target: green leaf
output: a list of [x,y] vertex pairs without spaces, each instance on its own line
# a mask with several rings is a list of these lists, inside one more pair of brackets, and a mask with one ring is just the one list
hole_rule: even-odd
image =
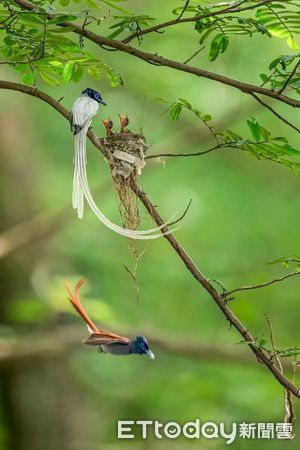
[[113,39],[119,35],[124,31],[124,28],[120,28],[111,33],[107,36],[108,38]]
[[43,19],[36,14],[36,15],[31,14],[27,13],[24,12],[24,13],[20,15],[20,16],[24,22],[34,23],[43,24]]
[[179,103],[175,103],[171,108],[169,112],[169,117],[170,115],[171,120],[176,120],[178,119],[180,114],[182,110],[182,105]]
[[220,39],[222,36],[222,34],[218,34],[212,39],[209,55],[209,59],[210,61],[214,61],[218,56],[220,52],[221,46],[220,48],[221,43]]
[[72,81],[75,82],[79,82],[83,75],[84,71],[84,67],[81,65],[76,65],[75,68],[75,70],[73,74]]
[[75,24],[74,26],[70,25],[70,26],[63,27],[49,28],[48,31],[52,33],[66,33],[74,31],[76,28]]
[[200,44],[203,44],[204,42],[208,37],[214,30],[214,28],[210,28],[204,32],[201,37],[199,41]]
[[294,156],[298,156],[299,158],[300,154],[300,150],[298,150],[294,148],[288,144],[285,144],[282,148],[287,155]]
[[261,125],[260,128],[259,126],[260,130],[260,131],[262,138],[266,141],[270,140],[271,136],[271,133],[263,127]]
[[156,97],[156,100],[162,103],[169,104],[170,104],[170,102],[160,97]]
[[287,350],[280,351],[280,356],[283,357],[288,357],[300,355],[300,348],[295,347]]
[[267,260],[267,264],[271,264],[271,265],[280,263],[288,261],[291,258],[285,257],[281,257],[274,260],[268,261]]
[[186,107],[190,109],[192,108],[192,105],[186,100],[182,98],[179,98],[179,101]]
[[273,70],[278,64],[280,60],[280,58],[277,58],[273,60],[269,65],[269,70]]
[[247,123],[253,137],[256,141],[257,142],[259,142],[261,131],[260,132],[260,127],[258,123],[255,119],[252,118],[252,120],[247,120]]
[[58,67],[62,66],[63,63],[59,61],[55,60],[49,62],[50,66],[54,67]]
[[75,71],[75,64],[71,62],[68,62],[65,66],[63,70],[62,76],[65,83],[69,83],[71,81]]
[[286,143],[288,143],[288,140],[284,137],[276,137],[272,138],[272,140],[279,141]]
[[22,63],[24,64],[19,64],[14,67],[14,69],[18,72],[24,72],[30,70],[29,64],[27,63]]
[[228,46],[229,42],[229,37],[225,35],[223,35],[221,41],[220,40],[220,45],[221,53],[224,53],[226,50]]
[[266,339],[262,337],[263,338],[258,339],[258,342],[257,343],[259,347],[261,347],[266,346],[264,345],[268,342],[267,341]]
[[60,84],[59,80],[58,80],[54,77],[48,73],[42,70],[40,70],[39,73],[41,77],[46,83],[50,85],[57,86]]
[[238,134],[230,130],[227,130],[227,132],[232,139],[235,140],[241,140],[243,139],[242,136],[241,136]]
[[115,73],[111,70],[106,70],[106,75],[110,82],[110,84],[112,87],[116,87],[121,84],[124,84],[122,79],[119,75]]
[[22,78],[21,79],[24,84],[29,85],[33,85],[35,82],[35,78],[33,73],[31,72],[27,74],[23,74]]
[[48,24],[59,24],[63,22],[65,22],[77,20],[77,17],[73,15],[62,15],[58,17],[54,17],[48,20]]
[[224,53],[228,46],[229,42],[229,37],[221,33],[218,33],[213,39],[211,43],[211,46],[209,56],[210,61],[213,61],[218,57],[219,53]]
[[92,77],[98,80],[101,78],[101,70],[96,66],[88,66],[88,74]]
[[261,73],[260,76],[261,80],[265,83],[269,81],[269,79],[267,75],[263,73]]

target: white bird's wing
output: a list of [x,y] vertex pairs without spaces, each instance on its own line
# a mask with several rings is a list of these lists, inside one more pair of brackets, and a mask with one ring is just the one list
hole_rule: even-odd
[[88,125],[88,129],[93,118],[96,114],[99,108],[98,102],[94,100],[87,96],[80,96],[74,103],[71,113],[71,124],[72,130],[76,134],[81,131],[84,127]]

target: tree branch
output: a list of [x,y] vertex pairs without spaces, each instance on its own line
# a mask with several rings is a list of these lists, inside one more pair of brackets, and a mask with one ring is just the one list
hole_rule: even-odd
[[[300,389],[291,382],[284,376],[265,352],[261,348],[256,345],[254,338],[244,325],[238,319],[229,308],[227,303],[221,294],[217,291],[209,280],[197,267],[190,257],[175,237],[171,233],[163,237],[168,241],[185,265],[187,269],[196,280],[210,295],[228,321],[241,335],[259,361],[263,363],[271,372],[280,384],[290,391],[291,393],[300,398]],[[69,118],[69,111],[58,102],[45,93],[33,88],[19,84],[0,80],[0,88],[9,89],[22,92],[38,98],[49,104],[67,119]],[[160,226],[165,223],[154,206],[145,193],[136,183],[132,178],[130,184],[132,190],[141,201],[156,224]],[[89,131],[88,136],[97,149],[99,149],[105,156],[105,151],[95,134]],[[162,233],[169,231],[166,225],[161,230]]]
[[[104,45],[106,46],[134,56],[149,63],[160,66],[164,66],[200,77],[207,78],[215,81],[235,88],[245,93],[249,94],[253,92],[270,97],[294,107],[300,108],[300,101],[275,92],[269,89],[247,83],[241,82],[237,80],[205,70],[169,59],[159,55],[144,51],[128,45],[120,41],[112,39],[102,36],[70,22],[64,22],[54,25],[63,28],[72,27],[72,32],[77,34],[99,45]],[[27,10],[34,10],[37,6],[26,0],[14,0],[18,5]],[[53,17],[51,14],[46,15],[49,19]]]
[[273,284],[277,283],[294,276],[300,275],[300,271],[296,271],[291,273],[290,273],[278,278],[272,280],[268,282],[256,285],[250,286],[252,285],[247,286],[239,287],[229,291],[225,291],[223,295],[223,297],[227,297],[233,294],[234,293],[241,291],[253,290],[269,286]]
[[299,133],[300,133],[300,128],[297,127],[290,122],[273,109],[273,108],[261,100],[258,96],[253,93],[250,93],[251,96],[256,99],[257,103],[258,102],[265,107],[270,111],[278,118],[283,122],[295,130]]
[[191,153],[162,153],[150,155],[146,156],[145,159],[150,159],[164,157],[192,157],[203,156],[212,152],[219,149],[224,148],[231,149],[236,148],[231,145],[235,143],[227,143],[225,144],[219,144],[209,149],[202,151]]
[[[34,87],[29,86],[18,83],[11,82],[4,80],[0,80],[0,89],[5,89],[12,90],[24,93],[37,98],[47,103],[59,112],[65,119],[69,120],[70,112],[66,108],[61,105],[62,104],[44,92]],[[107,157],[106,152],[100,141],[96,135],[89,129],[87,135],[90,140],[98,150],[100,150],[104,157]]]
[[121,42],[128,43],[135,38],[140,37],[146,34],[157,32],[162,29],[181,23],[196,22],[203,19],[220,15],[235,13],[241,12],[249,10],[254,9],[272,2],[273,0],[262,0],[260,2],[240,8],[238,6],[245,2],[244,1],[238,2],[233,6],[230,2],[228,6],[220,10],[203,14],[196,15],[196,16],[180,18],[173,19],[136,32],[126,38]]
[[[300,398],[300,389],[288,380],[280,371],[264,351],[255,344],[255,339],[229,308],[227,303],[210,282],[200,271],[181,245],[172,234],[164,235],[164,237],[168,241],[183,262],[188,270],[196,280],[210,295],[231,325],[240,333],[244,340],[248,344],[252,351],[256,356],[258,360],[262,362],[272,373],[279,383],[285,387],[296,396]],[[165,223],[144,191],[136,184],[134,180],[131,180],[131,187],[143,204],[157,225],[162,225]],[[161,232],[164,233],[169,230],[167,226],[166,226],[162,228]]]

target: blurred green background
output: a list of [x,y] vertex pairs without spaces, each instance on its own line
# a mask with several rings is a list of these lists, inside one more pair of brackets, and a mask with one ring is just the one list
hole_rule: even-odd
[[[117,419],[146,419],[187,421],[199,418],[204,422],[282,422],[284,414],[282,388],[268,371],[251,356],[235,331],[231,329],[214,303],[196,282],[164,239],[152,241],[138,265],[137,276],[141,298],[138,304],[134,282],[123,266],[132,268],[134,263],[126,240],[102,226],[87,207],[83,221],[78,220],[71,208],[73,141],[67,122],[46,104],[19,93],[2,91],[0,107],[0,188],[1,221],[0,250],[1,337],[0,342],[0,447],[4,449],[118,449],[122,447],[149,449],[188,448],[219,449],[225,446],[224,440],[116,440]],[[150,159],[139,182],[165,219],[184,210],[191,198],[192,204],[176,236],[199,267],[209,278],[220,280],[229,289],[242,285],[263,282],[286,273],[280,266],[265,264],[270,260],[299,253],[299,179],[292,171],[238,152],[222,150],[200,158],[174,158],[162,163]],[[93,122],[93,130],[103,137],[104,130],[100,119],[110,115],[117,124],[117,113],[128,113],[131,130],[143,132],[152,152],[187,152],[203,150],[214,144],[206,129],[189,112],[183,112],[178,123],[170,121],[157,97],[172,101],[185,98],[203,112],[211,114],[220,129],[228,128],[248,136],[246,120],[253,116],[276,135],[288,137],[290,143],[297,146],[297,135],[248,96],[228,87],[166,68],[153,66],[127,55],[98,48],[98,55],[122,74],[126,85],[112,89],[105,78],[98,82],[85,78],[77,84],[52,88],[40,82],[39,86],[70,109],[74,100],[86,86],[100,90],[108,105]],[[266,313],[271,317],[277,346],[281,349],[299,346],[299,280],[295,278],[262,290],[239,294],[230,306],[254,335],[268,336]],[[85,328],[68,303],[63,284],[65,278],[73,287],[81,276],[87,280],[82,292],[85,306],[96,321],[117,332],[148,335],[157,358],[153,362],[143,357],[120,358],[99,354],[93,349],[83,347],[80,342],[86,335]],[[228,52],[209,64],[206,49],[196,57],[192,64],[245,81],[260,84],[259,75],[276,56],[290,52],[284,41],[257,34],[253,37],[232,38]],[[185,24],[145,39],[142,48],[183,62],[198,48],[191,25]],[[88,143],[88,174],[97,203],[111,220],[120,223],[118,208],[108,166],[98,152]],[[174,2],[152,0],[148,2],[127,1],[128,8],[165,20],[169,18]],[[257,448],[299,448],[299,435],[291,442],[255,440]],[[284,105],[276,105],[277,110],[295,123],[299,122],[299,113]],[[2,65],[1,78],[18,81],[18,75]],[[252,449],[253,441],[238,439],[232,446],[241,449]],[[141,206],[143,228],[153,225]],[[192,355],[184,355],[189,346],[196,349]]]

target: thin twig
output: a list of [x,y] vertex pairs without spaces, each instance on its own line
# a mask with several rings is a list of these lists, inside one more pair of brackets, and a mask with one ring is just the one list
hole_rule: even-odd
[[[273,0],[263,0],[258,3],[246,6],[242,8],[232,6],[232,4],[227,4],[225,8],[217,11],[211,11],[207,13],[197,15],[190,17],[183,17],[179,20],[176,18],[150,27],[140,31],[139,34],[135,32],[130,35],[121,42],[128,43],[136,37],[155,32],[157,32],[162,29],[181,23],[196,22],[206,18],[218,16],[219,15],[230,14],[234,12],[241,12],[249,10],[254,9],[272,2]],[[243,1],[237,4],[245,3]]]
[[179,222],[184,218],[188,211],[191,205],[192,201],[192,199],[190,199],[188,204],[183,213],[179,218],[172,222],[168,224],[169,227],[173,225],[178,223]]
[[253,92],[249,94],[253,97],[261,104],[269,110],[278,118],[286,124],[295,130],[299,133],[300,133],[300,128],[297,127],[290,122],[278,113],[270,106],[263,101],[256,95]]
[[137,279],[135,270],[133,271],[132,271],[124,264],[123,266],[127,273],[129,273],[129,274],[133,280],[135,288],[136,293],[137,303],[140,303],[140,290],[139,285]]
[[[293,423],[294,416],[293,405],[290,391],[285,388],[284,389],[284,403],[286,414],[285,412],[284,422],[287,423]],[[275,341],[272,324],[269,316],[267,314],[266,316],[267,320],[269,329],[271,343],[276,362],[277,362],[278,368],[283,375],[285,373],[284,372],[282,364],[277,350],[276,349]]]
[[145,159],[150,159],[164,157],[193,157],[202,156],[210,153],[216,150],[218,150],[222,148],[226,148],[231,149],[236,147],[231,146],[235,143],[227,143],[225,144],[219,144],[207,150],[193,153],[162,153],[151,155],[146,156]]
[[278,282],[280,282],[288,278],[295,276],[300,275],[300,271],[297,271],[290,273],[281,277],[274,279],[268,282],[256,285],[250,286],[252,285],[247,286],[239,287],[229,291],[226,291],[224,294],[225,297],[232,295],[232,294],[240,291],[244,291],[257,289],[269,286]]
[[289,76],[286,80],[282,87],[278,92],[278,94],[280,94],[284,91],[295,74],[297,70],[300,65],[300,58],[297,63],[294,67],[294,68],[291,72]]
[[278,366],[278,368],[283,374],[283,369],[281,361],[277,350],[275,345],[275,341],[274,337],[272,324],[269,316],[267,314],[266,317],[269,329],[270,337],[270,339],[274,356]]
[[38,61],[43,57],[37,57],[39,58],[28,59],[30,60],[16,61],[0,61],[0,65],[14,65],[31,63],[37,61]]
[[190,2],[190,0],[186,0],[185,4],[180,14],[178,15],[177,20],[178,22],[181,19],[185,12],[188,7],[188,6]]
[[203,50],[205,49],[205,46],[202,46],[187,59],[183,62],[183,64],[187,64],[188,63],[195,57]]

